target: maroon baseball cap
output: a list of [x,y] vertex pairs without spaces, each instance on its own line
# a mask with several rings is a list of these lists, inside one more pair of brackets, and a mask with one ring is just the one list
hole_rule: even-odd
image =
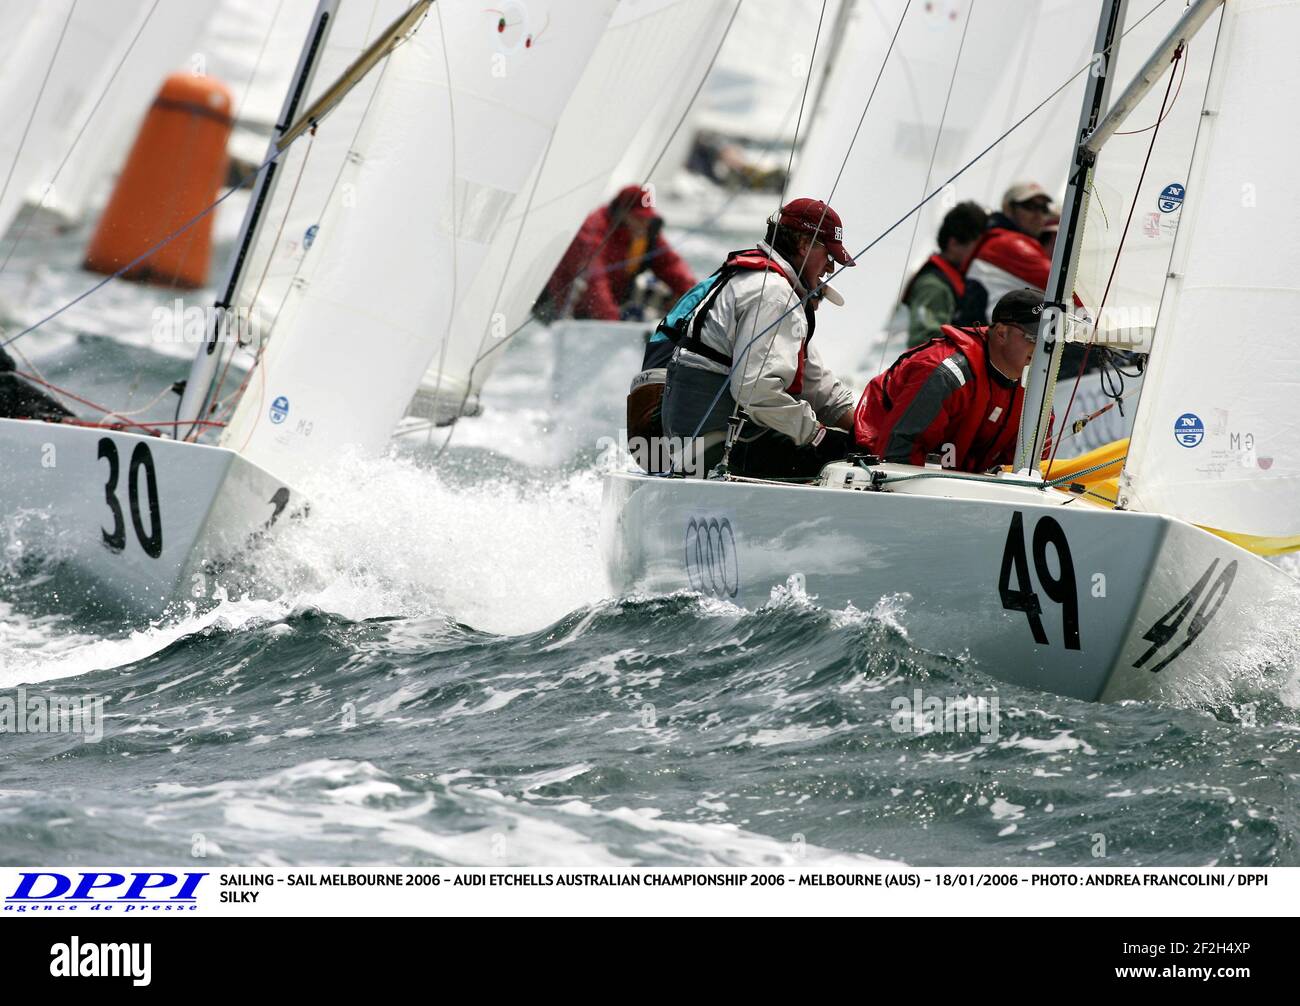
[[624,187],[617,193],[612,202],[615,212],[644,219],[650,219],[657,216],[654,206],[654,195],[650,189],[645,189],[638,185],[630,185]]
[[791,201],[781,208],[778,215],[778,224],[789,229],[813,234],[825,245],[833,258],[843,266],[857,265],[843,244],[843,230],[841,218],[832,208],[823,201],[809,198],[800,198]]

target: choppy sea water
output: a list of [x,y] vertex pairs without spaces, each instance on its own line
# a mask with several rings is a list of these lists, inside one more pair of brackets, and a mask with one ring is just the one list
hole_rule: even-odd
[[[828,610],[795,588],[776,590],[766,606],[749,611],[692,595],[612,598],[598,550],[602,436],[617,433],[627,375],[606,368],[586,386],[556,379],[553,344],[540,332],[517,339],[489,388],[484,414],[446,430],[400,437],[386,459],[346,459],[310,487],[311,519],[287,526],[256,559],[268,591],[150,625],[56,604],[66,572],[39,548],[39,519],[0,514],[0,695],[103,699],[103,739],[88,743],[71,734],[0,734],[0,864],[171,864],[199,854],[210,864],[762,865],[893,860],[919,865],[1297,865],[1300,719],[1293,626],[1269,626],[1273,659],[1181,704],[1094,705],[1000,684],[962,654],[940,652],[906,633],[906,597],[883,597],[867,609]],[[117,283],[21,343],[42,373],[114,403],[140,404],[188,370],[188,350],[151,337],[152,312],[175,295]],[[0,278],[6,323],[31,320],[94,281],[75,267],[83,234],[46,234]],[[997,716],[980,732],[944,730],[896,708],[919,694]]]

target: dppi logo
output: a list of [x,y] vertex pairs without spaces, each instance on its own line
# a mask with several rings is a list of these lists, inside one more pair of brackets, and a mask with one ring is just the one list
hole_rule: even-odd
[[145,911],[193,911],[197,908],[196,890],[205,873],[136,872],[128,873],[106,872],[83,872],[72,874],[41,872],[21,872],[19,882],[13,893],[6,897],[4,911],[12,912],[76,911],[85,904],[95,911],[121,909],[126,912]]
[[1196,414],[1188,413],[1180,416],[1176,421],[1174,431],[1176,441],[1182,446],[1188,448],[1193,448],[1201,443],[1205,434],[1204,422]]
[[687,527],[685,538],[685,564],[689,582],[693,590],[719,597],[736,597],[739,587],[738,556],[735,536],[729,518],[692,518]]
[[523,49],[531,49],[545,31],[549,24],[549,16],[540,30],[533,31],[527,7],[518,0],[507,0],[498,8],[486,8],[484,12],[491,16],[491,29],[494,35],[498,49],[503,52],[513,53]]
[[269,415],[272,423],[277,424],[282,424],[287,418],[290,406],[289,401],[286,396],[279,396],[274,399],[270,408]]

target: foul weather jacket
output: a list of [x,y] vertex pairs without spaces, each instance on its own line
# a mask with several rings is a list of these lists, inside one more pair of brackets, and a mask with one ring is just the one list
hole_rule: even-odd
[[947,456],[955,470],[977,473],[1012,462],[1024,396],[1020,383],[999,373],[987,358],[987,328],[965,329],[944,325],[938,338],[902,355],[887,371],[869,383],[855,411],[854,432],[857,444],[886,461],[922,466],[931,452]]
[[1051,268],[1051,260],[1041,242],[1016,228],[1010,219],[1001,213],[994,213],[990,219],[990,227],[980,238],[968,257],[964,269],[967,291],[956,320],[962,324],[988,324],[991,311],[1001,297],[1010,291],[1027,287],[1042,291],[1046,290]]
[[572,311],[573,317],[617,321],[621,316],[621,306],[629,299],[634,279],[647,268],[671,288],[675,299],[687,292],[696,281],[688,265],[661,236],[662,220],[653,220],[649,238],[641,249],[634,248],[631,230],[622,226],[614,227],[614,216],[606,205],[588,216],[548,282],[545,295],[556,313],[564,313],[575,282],[580,279],[586,283],[585,291],[577,295]]
[[[853,392],[825,367],[811,340],[808,313],[799,301],[808,295],[792,266],[763,241],[756,247],[780,267],[780,271],[752,270],[732,277],[717,295],[700,328],[700,341],[732,361],[729,391],[751,422],[790,437],[798,446],[811,443],[820,424],[830,426],[853,405]],[[676,364],[726,376],[726,366],[681,347],[675,355]]]

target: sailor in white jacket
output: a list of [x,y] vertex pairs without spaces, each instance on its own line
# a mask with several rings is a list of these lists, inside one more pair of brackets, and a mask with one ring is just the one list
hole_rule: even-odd
[[[854,264],[844,247],[840,217],[819,200],[799,199],[788,203],[768,225],[767,239],[753,250],[732,255],[723,269],[718,289],[700,303],[690,327],[691,337],[679,346],[669,366],[663,405],[663,425],[668,437],[685,441],[699,434],[693,474],[705,474],[721,456],[728,420],[737,404],[745,421],[728,463],[732,473],[763,477],[814,477],[825,463],[843,457],[851,447],[852,416],[856,395],[823,365],[812,340],[817,297],[808,294],[837,263]],[[819,293],[836,305],[844,302],[833,288],[823,285]]]

